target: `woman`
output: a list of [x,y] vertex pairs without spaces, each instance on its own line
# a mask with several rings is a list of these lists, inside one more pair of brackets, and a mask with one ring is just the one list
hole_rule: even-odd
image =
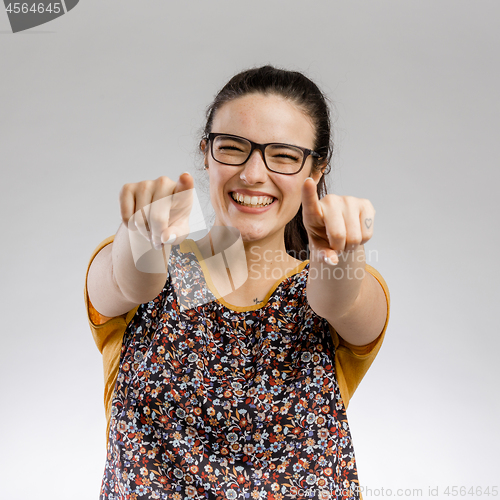
[[[216,220],[209,234],[196,243],[185,239],[187,215],[192,205],[193,178],[185,172],[176,183],[166,177],[123,186],[120,196],[123,223],[115,235],[103,241],[92,254],[87,277],[89,322],[104,361],[106,383],[105,402],[108,415],[108,449],[101,499],[268,498],[359,498],[356,464],[345,410],[351,396],[379,350],[387,327],[389,295],[384,279],[364,261],[364,243],[372,237],[375,210],[369,201],[348,196],[326,195],[325,178],[331,156],[330,121],[326,100],[315,84],[301,74],[267,67],[242,72],[227,83],[210,107],[201,148]],[[138,271],[131,244],[139,232],[151,242],[150,259],[169,262],[166,272]],[[241,236],[243,256],[234,267],[225,262],[219,270],[205,264],[228,249],[227,232]],[[228,267],[231,289],[222,294],[216,285]],[[245,278],[235,285],[243,261]]]

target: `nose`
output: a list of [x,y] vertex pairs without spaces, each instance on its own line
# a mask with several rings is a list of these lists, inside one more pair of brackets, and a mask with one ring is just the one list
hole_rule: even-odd
[[245,163],[242,170],[240,174],[240,178],[250,185],[266,182],[265,181],[267,178],[268,173],[266,165],[265,166],[263,155],[261,151],[256,149],[252,153],[251,155]]

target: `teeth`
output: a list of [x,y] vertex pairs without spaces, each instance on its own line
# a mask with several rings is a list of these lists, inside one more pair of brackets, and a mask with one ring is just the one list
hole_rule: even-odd
[[257,197],[256,195],[251,197],[247,195],[237,194],[239,193],[231,193],[233,199],[241,204],[249,206],[266,206],[273,202],[274,199],[272,197],[264,196]]

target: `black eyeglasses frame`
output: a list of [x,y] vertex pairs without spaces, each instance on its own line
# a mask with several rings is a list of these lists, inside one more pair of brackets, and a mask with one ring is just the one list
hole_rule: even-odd
[[[296,175],[302,170],[306,160],[310,156],[317,158],[321,158],[320,154],[310,149],[294,145],[283,143],[272,143],[260,144],[243,137],[231,134],[219,133],[210,133],[204,139],[210,142],[210,149],[212,158],[217,162],[221,164],[235,166],[241,166],[245,164],[251,156],[254,150],[257,149],[261,151],[263,160],[266,167],[269,171],[283,175]],[[301,150],[304,154],[302,164],[296,172],[290,173],[275,171],[268,166],[266,161],[265,152],[266,147],[272,145],[280,145],[293,147]],[[226,136],[247,141],[252,145],[248,156],[243,162],[238,164],[221,162],[215,158],[213,150],[214,139],[219,136]]]

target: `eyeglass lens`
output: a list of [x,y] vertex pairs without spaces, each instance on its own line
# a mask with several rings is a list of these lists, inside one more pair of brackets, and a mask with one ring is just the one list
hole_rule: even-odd
[[[267,164],[270,169],[277,172],[294,173],[300,169],[302,165],[304,154],[302,150],[295,147],[282,144],[270,144],[265,149],[265,159]],[[225,164],[236,165],[240,165],[246,162],[250,154],[251,148],[251,143],[243,139],[220,135],[215,137],[213,145],[213,153],[215,160]]]

